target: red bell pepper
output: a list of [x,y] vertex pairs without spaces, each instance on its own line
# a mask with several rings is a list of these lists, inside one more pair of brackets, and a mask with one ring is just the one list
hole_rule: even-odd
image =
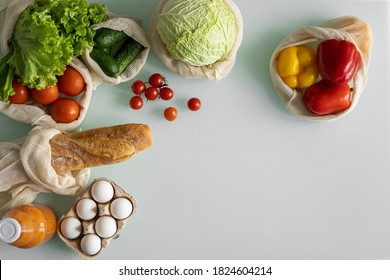
[[356,73],[359,68],[361,64],[361,57],[355,45],[348,41],[344,40],[328,39],[330,40],[325,40],[320,43],[317,48],[317,57],[318,69],[320,74],[323,79],[330,81],[334,83],[346,83],[350,82]]
[[351,104],[351,90],[348,83],[341,84],[337,84],[326,80],[321,80],[314,84],[307,89],[303,97],[304,104],[309,111],[317,115],[325,115],[338,113],[345,110],[349,108]]

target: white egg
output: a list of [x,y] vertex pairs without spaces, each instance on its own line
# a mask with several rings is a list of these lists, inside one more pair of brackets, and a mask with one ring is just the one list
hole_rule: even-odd
[[93,200],[88,198],[84,198],[80,200],[79,201],[76,205],[76,212],[79,217],[84,220],[90,220],[94,218],[97,215],[98,209],[96,202]]
[[94,183],[91,188],[91,192],[92,198],[96,201],[100,203],[105,203],[109,201],[113,198],[114,194],[114,189],[112,185],[107,181],[103,180],[99,180]]
[[60,229],[63,236],[68,239],[74,239],[80,236],[80,235],[82,231],[82,225],[79,219],[78,219],[74,217],[66,217],[61,223]]
[[119,198],[114,199],[110,205],[110,211],[112,216],[117,219],[124,219],[128,217],[129,217],[133,210],[133,206],[130,200],[126,198],[121,197]]
[[101,249],[101,239],[95,234],[88,234],[83,237],[80,242],[80,247],[83,252],[88,255],[92,256],[98,253]]
[[117,229],[117,225],[116,221],[113,217],[109,216],[101,216],[100,218],[96,220],[95,226],[95,230],[98,235],[103,238],[109,238],[113,236],[116,233]]

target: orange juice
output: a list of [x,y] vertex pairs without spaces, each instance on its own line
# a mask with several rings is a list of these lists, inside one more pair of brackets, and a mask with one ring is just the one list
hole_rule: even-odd
[[4,216],[0,221],[0,240],[16,247],[23,248],[31,248],[48,241],[53,238],[56,232],[57,222],[56,214],[48,207],[44,205],[22,205],[14,208],[4,215]]

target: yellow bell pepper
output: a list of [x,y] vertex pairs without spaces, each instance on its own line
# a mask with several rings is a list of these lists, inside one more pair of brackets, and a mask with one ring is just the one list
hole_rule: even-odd
[[294,88],[306,88],[314,84],[318,76],[318,72],[316,60],[316,54],[313,48],[307,45],[301,45],[289,47],[281,51],[277,59],[277,68],[279,74],[283,80],[289,87]]

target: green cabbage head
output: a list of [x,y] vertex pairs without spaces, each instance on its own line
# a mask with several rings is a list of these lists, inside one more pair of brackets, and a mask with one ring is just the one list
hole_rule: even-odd
[[158,18],[156,27],[161,39],[164,43],[168,51],[173,58],[184,62],[194,66],[203,66],[212,64],[224,58],[228,53],[232,47],[236,39],[237,31],[235,17],[231,10],[227,5],[224,0],[168,0]]

